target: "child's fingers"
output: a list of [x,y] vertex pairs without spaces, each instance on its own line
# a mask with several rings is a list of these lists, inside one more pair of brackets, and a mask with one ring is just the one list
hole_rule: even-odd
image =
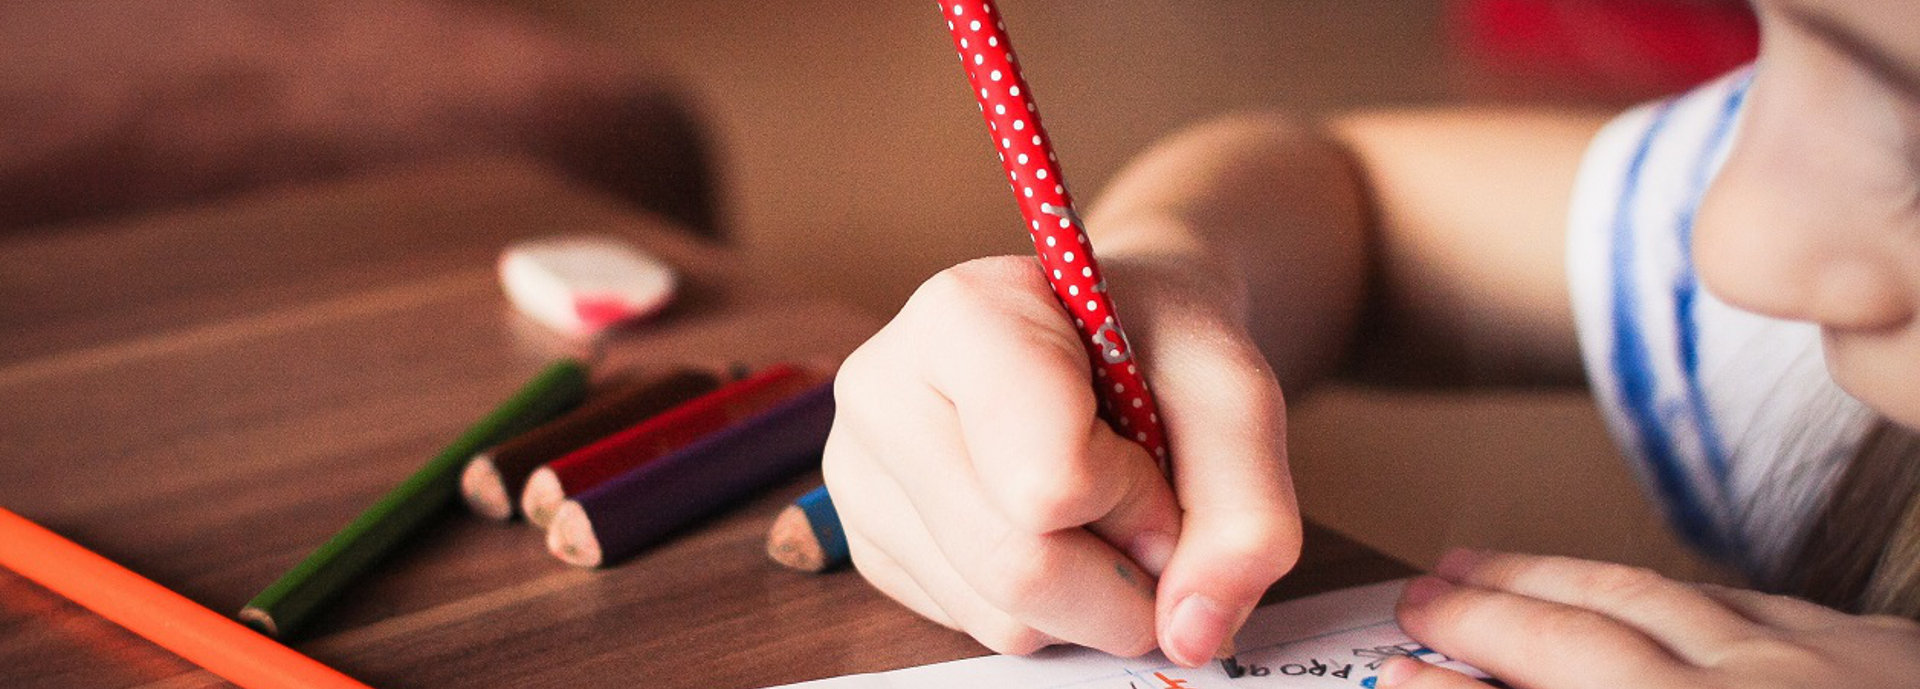
[[906,349],[922,376],[955,409],[967,453],[983,491],[1014,526],[1036,534],[1088,525],[1156,577],[1169,559],[1179,526],[1179,512],[1170,486],[1146,451],[1117,435],[1099,418],[1086,352],[1030,258],[1000,258],[976,260],[946,271],[922,287],[902,315],[922,341]]
[[917,582],[893,559],[856,529],[846,527],[844,531],[850,556],[858,573],[876,589],[921,616],[951,629],[965,631],[958,622],[932,599]]
[[874,528],[894,529],[926,539],[925,530],[897,485],[885,476],[867,454],[864,445],[845,429],[846,416],[837,417],[823,454],[823,474],[827,487],[836,496],[835,507],[848,547],[850,557],[857,570],[874,587],[922,616],[953,629],[962,629],[957,620],[936,603],[899,563],[895,555],[876,544],[867,532]]
[[1694,665],[1708,666],[1728,648],[1761,633],[1753,622],[1695,588],[1643,568],[1564,557],[1480,551],[1457,549],[1444,556],[1436,566],[1435,573],[1461,584],[1515,594],[1595,611],[1623,622],[1656,639],[1668,649]]
[[861,574],[878,589],[926,618],[965,632],[998,653],[1026,654],[1057,641],[1013,617],[981,598],[948,562],[900,486],[870,463],[869,458],[846,447],[836,447],[835,461],[827,466],[829,489],[858,499],[837,501],[851,554]]
[[983,478],[982,488],[1009,520],[1034,533],[1084,526],[1110,513],[1136,489],[1137,482],[1131,472],[1111,466],[1117,452],[1091,453],[1089,447],[1106,427],[1097,421],[1097,403],[1085,348],[1030,258],[979,259],[950,269],[924,284],[902,313],[922,341],[911,347],[912,362],[937,393],[952,402],[972,465]]
[[[1030,259],[993,259],[964,264],[927,281],[890,325],[847,359],[838,384],[848,402],[836,417],[836,435],[852,439],[829,450],[829,481],[857,455],[899,487],[900,504],[885,507],[876,496],[847,496],[875,509],[865,514],[843,514],[961,627],[982,640],[1009,633],[1006,619],[1053,638],[1130,656],[1153,648],[1152,578],[1123,553],[1082,528],[1156,483],[1143,451],[1103,437],[1113,435],[1097,420],[1086,356]],[[1168,497],[1159,510],[1166,521],[1176,518]],[[899,516],[917,516],[919,527],[910,529]]]
[[[991,360],[997,376],[955,375],[939,382],[939,392],[953,401],[972,466],[982,477],[987,494],[1008,518],[1033,533],[1085,526],[1108,515],[1144,488],[1133,464],[1143,465],[1149,477],[1157,473],[1152,459],[1136,445],[1127,447],[1098,416],[1084,353],[1066,348],[1070,343],[1036,346],[1024,343],[978,343],[984,359]],[[1178,522],[1170,504],[1160,516],[1163,529],[1172,530]],[[995,352],[1003,346],[1022,346],[1022,352]]]
[[1172,352],[1172,347],[1197,345],[1162,339],[1160,353],[1184,364],[1179,370],[1157,369],[1152,372],[1172,447],[1176,494],[1184,512],[1176,549],[1160,581],[1157,618],[1160,646],[1174,662],[1194,667],[1207,661],[1238,629],[1268,587],[1295,564],[1300,549],[1301,528],[1284,451],[1284,404],[1278,387],[1256,350],[1206,339],[1204,351]]
[[1087,526],[1090,531],[1119,548],[1154,578],[1161,576],[1169,562],[1176,545],[1181,521],[1181,513],[1171,485],[1157,463],[1140,445],[1113,432],[1100,421],[1095,422],[1102,425],[1090,434],[1088,453],[1094,457],[1108,457],[1111,472],[1126,483],[1115,504],[1098,520]]
[[[979,610],[986,607],[1050,637],[1123,655],[1136,655],[1152,648],[1151,578],[1123,553],[1081,528],[1035,533],[1006,518],[982,489],[982,477],[969,463],[954,412],[940,395],[924,390],[888,396],[884,408],[862,406],[836,418],[836,432],[829,442],[828,480],[836,495],[849,490],[844,518],[855,523],[877,548],[888,553],[961,626],[984,642],[1013,633],[999,618]],[[886,481],[859,481],[864,474],[884,476]],[[899,490],[888,493],[888,483],[897,484]]]
[[909,569],[887,555],[886,551],[862,537],[849,539],[849,547],[864,578],[876,588],[920,615],[952,629],[964,632],[995,653],[1025,655],[1060,641],[1007,614],[980,597],[943,560],[918,558],[910,549],[902,555],[914,558],[915,566]]
[[1377,686],[1383,689],[1489,689],[1489,685],[1453,670],[1436,666],[1408,657],[1389,658],[1379,671]]
[[[1070,528],[1036,534],[1002,516],[983,492],[979,476],[958,457],[918,464],[916,471],[893,472],[943,557],[903,559],[920,580],[927,581],[916,567],[936,558],[952,568],[969,589],[991,606],[1055,638],[1123,655],[1139,655],[1152,647],[1152,580],[1131,559],[1084,529]],[[961,452],[957,428],[927,428],[928,453]]]
[[1652,639],[1614,619],[1598,612],[1504,592],[1457,584],[1428,575],[1409,582],[1396,611],[1400,624],[1413,638],[1438,651],[1516,685],[1576,689],[1608,689],[1622,687],[1695,686],[1694,668],[1678,660]]
[[1845,624],[1856,618],[1838,610],[1795,598],[1709,584],[1692,585],[1703,594],[1756,623],[1788,631],[1806,631],[1831,628]]

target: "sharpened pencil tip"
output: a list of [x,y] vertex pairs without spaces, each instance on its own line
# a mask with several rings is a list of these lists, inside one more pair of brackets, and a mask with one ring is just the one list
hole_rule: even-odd
[[550,468],[543,466],[534,471],[528,478],[521,497],[521,511],[535,527],[547,528],[553,519],[555,510],[567,497],[565,490],[556,473]]
[[770,530],[767,550],[769,557],[779,564],[795,570],[810,572],[820,572],[826,568],[826,559],[821,545],[816,539],[810,522],[804,511],[799,506],[788,506],[779,514]]
[[498,521],[508,521],[513,515],[513,501],[507,493],[504,483],[490,456],[484,453],[470,460],[460,476],[461,495],[474,513]]
[[547,545],[552,554],[563,561],[576,566],[592,568],[602,565],[602,552],[592,528],[591,519],[578,503],[566,500],[555,510],[552,523],[548,526]]
[[1237,657],[1231,655],[1217,660],[1227,677],[1237,679],[1247,674],[1247,669],[1238,663]]
[[267,636],[277,638],[279,635],[277,626],[270,613],[260,608],[248,606],[239,611],[238,617],[243,623]]

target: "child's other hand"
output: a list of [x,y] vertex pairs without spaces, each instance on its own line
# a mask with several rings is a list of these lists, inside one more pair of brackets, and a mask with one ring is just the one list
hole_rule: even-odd
[[1137,346],[1146,332],[1157,342],[1147,371],[1172,443],[1177,492],[1142,448],[1115,433],[1098,416],[1091,369],[1079,336],[1030,257],[976,260],[945,271],[923,285],[890,323],[847,359],[836,380],[838,407],[823,466],[857,567],[875,587],[925,617],[968,633],[996,652],[1026,653],[1063,641],[1132,657],[1159,646],[1183,665],[1203,664],[1240,625],[1265,589],[1295,563],[1301,529],[1283,455],[1284,405],[1272,374],[1240,328],[1205,299],[1181,298],[1135,281],[1120,306],[1140,303],[1150,317],[1126,323]]
[[[1872,687],[1916,686],[1920,679],[1920,624],[1901,618],[1851,615],[1796,599],[1722,587],[1681,583],[1638,568],[1566,558],[1458,551],[1442,559],[1434,575],[1411,582],[1399,605],[1400,624],[1416,639],[1442,653],[1485,670],[1516,687],[1535,689],[1730,687],[1757,688]],[[1455,672],[1398,658],[1382,669],[1382,687],[1417,689],[1486,686]]]

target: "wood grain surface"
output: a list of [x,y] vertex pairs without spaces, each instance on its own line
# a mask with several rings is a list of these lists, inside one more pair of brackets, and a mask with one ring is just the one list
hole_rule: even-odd
[[[682,300],[656,321],[621,331],[598,354],[602,370],[697,363],[838,360],[880,324],[845,305],[774,293],[720,248],[700,244],[528,162],[478,158],[319,186],[282,189],[209,207],[0,240],[0,503],[215,610],[231,613],[554,356],[583,351],[515,316],[493,281],[494,257],[513,238],[565,232],[612,234],[630,239],[678,265],[690,279]],[[883,599],[853,573],[805,576],[768,563],[761,542],[777,510],[819,480],[813,473],[614,568],[592,572],[564,566],[544,553],[538,534],[520,524],[500,525],[453,509],[320,616],[295,647],[376,687],[752,687],[981,655],[984,649]],[[11,573],[0,572],[0,687],[200,687],[224,683]],[[1303,563],[1273,594],[1284,597],[1404,575],[1407,568],[1327,530],[1311,527]]]

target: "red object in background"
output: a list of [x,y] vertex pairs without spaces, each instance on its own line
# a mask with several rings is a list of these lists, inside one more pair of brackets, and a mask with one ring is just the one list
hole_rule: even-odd
[[1751,61],[1757,53],[1759,29],[1749,6],[1742,0],[1452,0],[1447,11],[1451,47],[1473,83],[1492,86],[1501,95],[1575,94],[1598,99],[1639,99],[1681,91]]

